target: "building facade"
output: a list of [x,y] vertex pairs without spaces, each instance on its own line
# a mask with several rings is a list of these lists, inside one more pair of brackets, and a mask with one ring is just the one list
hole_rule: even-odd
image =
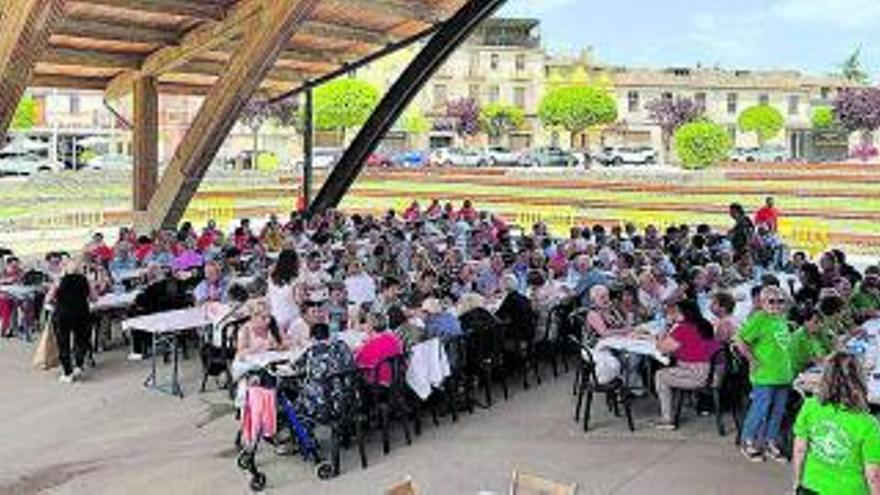
[[[545,53],[542,47],[538,21],[533,19],[507,19],[495,18],[485,22],[460,49],[455,52],[425,87],[415,103],[433,124],[425,147],[464,145],[480,147],[490,144],[502,144],[517,150],[541,144],[545,141],[544,130],[538,118],[538,108],[544,93],[545,67]],[[444,124],[447,102],[457,98],[473,98],[482,106],[493,104],[511,105],[521,108],[526,116],[524,124],[508,136],[500,138],[498,143],[490,143],[489,137],[481,135],[470,139],[462,139]]]

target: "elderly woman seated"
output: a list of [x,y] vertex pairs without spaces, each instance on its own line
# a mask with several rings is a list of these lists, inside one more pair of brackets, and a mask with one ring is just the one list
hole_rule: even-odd
[[506,294],[499,308],[495,314],[497,318],[508,325],[509,333],[506,337],[511,340],[526,341],[531,341],[534,337],[536,329],[536,315],[530,300],[518,291],[519,284],[515,276],[507,273],[502,279],[502,285]]
[[369,383],[377,382],[382,385],[390,384],[392,376],[392,370],[384,366],[375,373],[376,367],[385,360],[391,357],[399,355],[403,352],[403,345],[399,337],[388,329],[386,317],[382,314],[371,312],[366,315],[363,329],[367,334],[366,340],[356,354],[356,362],[358,367],[366,372],[366,378]]
[[250,355],[268,352],[275,350],[284,350],[286,346],[282,338],[275,320],[271,315],[269,303],[264,299],[251,301],[248,305],[248,310],[251,319],[240,329],[236,339],[236,360],[241,360]]
[[432,298],[428,298],[422,305],[422,309],[424,316],[425,329],[428,336],[444,339],[458,336],[463,334],[461,324],[457,316],[451,312],[444,309],[438,299]]
[[355,368],[355,360],[347,345],[340,340],[331,340],[329,326],[321,322],[311,327],[312,344],[295,363],[295,368],[304,370],[305,374],[301,391],[294,406],[309,419],[318,423],[326,422],[346,411],[345,403],[347,392],[343,387],[344,382],[336,380],[328,380],[332,376]]

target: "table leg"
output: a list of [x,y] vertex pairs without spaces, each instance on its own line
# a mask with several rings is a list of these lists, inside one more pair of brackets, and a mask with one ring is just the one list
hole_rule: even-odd
[[157,368],[156,364],[157,354],[157,344],[155,335],[151,335],[152,344],[151,361],[151,372],[144,384],[147,387],[153,388],[157,388]]
[[172,343],[173,365],[172,374],[171,391],[173,395],[178,395],[182,400],[184,397],[182,389],[179,383],[178,372],[179,367],[178,346],[176,335],[172,336]]

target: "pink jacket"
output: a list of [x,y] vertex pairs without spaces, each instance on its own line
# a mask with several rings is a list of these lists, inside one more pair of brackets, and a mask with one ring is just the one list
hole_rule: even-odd
[[[373,383],[375,376],[373,370],[378,364],[387,358],[401,354],[403,351],[403,346],[398,336],[389,330],[370,337],[357,353],[355,359],[359,368],[367,370],[367,382]],[[391,369],[387,367],[382,367],[379,371],[379,384],[384,385],[389,385],[391,381],[392,375]]]

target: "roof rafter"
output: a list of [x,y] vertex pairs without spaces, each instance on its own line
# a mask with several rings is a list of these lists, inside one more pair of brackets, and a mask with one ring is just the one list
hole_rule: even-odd
[[245,23],[259,12],[263,5],[263,1],[255,0],[246,0],[237,4],[223,22],[212,22],[206,23],[192,30],[183,37],[177,45],[163,48],[155,52],[148,57],[138,70],[125,72],[114,78],[107,87],[106,93],[107,99],[117,99],[123,97],[131,91],[135,80],[140,77],[149,76],[154,76],[170,71],[208,51],[238,36],[244,29]]
[[187,0],[76,0],[80,3],[84,3],[146,12],[151,13],[167,14],[219,21],[223,19],[225,15],[223,5],[206,2],[195,2]]

